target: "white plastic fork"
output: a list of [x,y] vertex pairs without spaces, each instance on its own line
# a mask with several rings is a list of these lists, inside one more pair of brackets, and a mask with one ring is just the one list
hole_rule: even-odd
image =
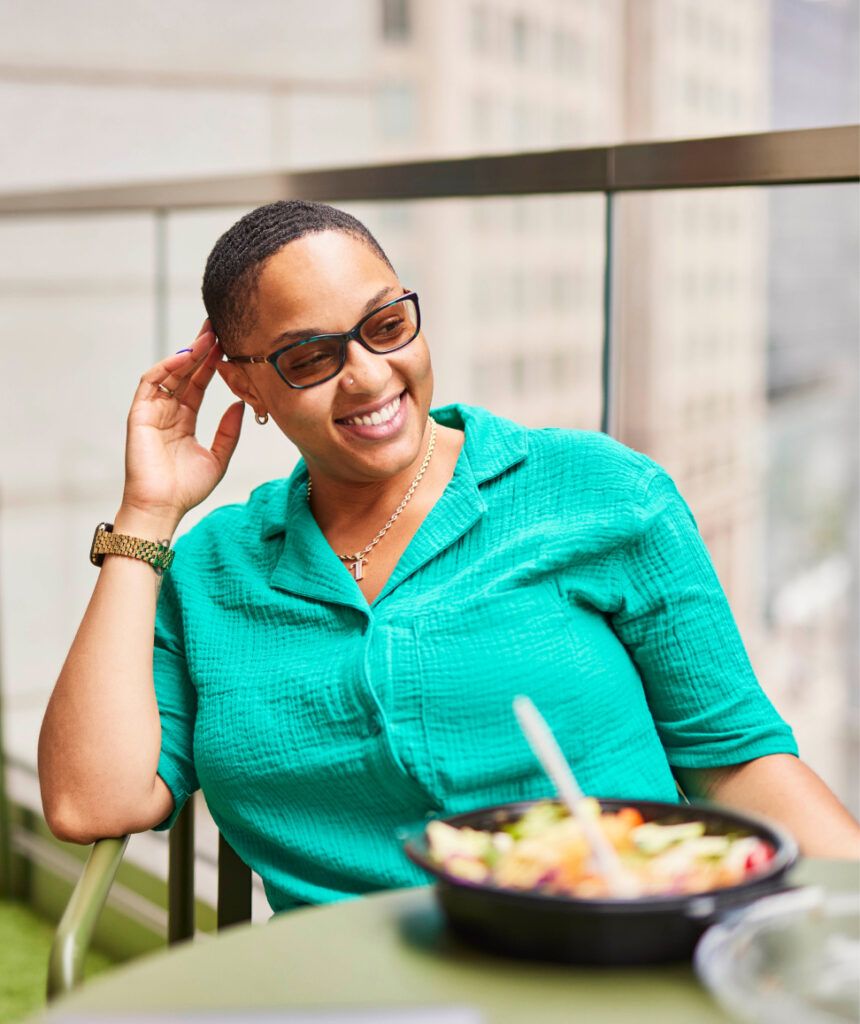
[[546,773],[554,784],[560,798],[580,824],[591,849],[594,864],[597,870],[606,880],[608,889],[613,896],[620,898],[638,896],[638,887],[624,867],[616,851],[596,822],[583,808],[584,795],[549,726],[530,698],[518,695],[512,705],[520,726],[533,752]]

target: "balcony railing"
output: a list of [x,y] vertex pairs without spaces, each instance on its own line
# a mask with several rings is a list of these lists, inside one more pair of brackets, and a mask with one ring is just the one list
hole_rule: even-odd
[[[155,350],[167,352],[168,263],[167,230],[171,214],[195,209],[250,208],[280,199],[301,198],[340,203],[352,201],[387,202],[394,201],[586,193],[605,196],[604,234],[601,428],[609,433],[613,420],[614,375],[613,330],[613,291],[617,253],[614,197],[620,193],[764,186],[815,185],[860,182],[860,125],[845,125],[825,128],[598,147],[306,170],[271,172],[32,192],[0,193],[0,216],[4,218],[111,214],[134,211],[153,215],[155,223],[154,271]],[[38,859],[41,845],[16,837],[17,850]],[[0,843],[0,881],[8,873],[9,850]],[[2,746],[0,742],[0,818],[5,817],[3,805]],[[8,844],[10,832],[0,820],[0,832]]]

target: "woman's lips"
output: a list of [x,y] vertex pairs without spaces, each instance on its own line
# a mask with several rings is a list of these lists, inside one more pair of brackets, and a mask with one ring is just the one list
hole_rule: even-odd
[[374,425],[352,424],[335,421],[337,427],[355,436],[370,440],[387,439],[399,433],[405,423],[407,415],[408,391],[404,390],[401,394],[399,407],[393,418],[386,422]]

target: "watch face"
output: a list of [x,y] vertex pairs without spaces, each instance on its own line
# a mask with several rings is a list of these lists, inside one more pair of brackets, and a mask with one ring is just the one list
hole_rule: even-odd
[[95,550],[97,539],[103,533],[110,533],[113,529],[113,524],[104,522],[98,524],[94,532],[93,539],[91,546],[89,558],[92,564],[98,567],[102,566],[104,559],[104,553],[96,553]]

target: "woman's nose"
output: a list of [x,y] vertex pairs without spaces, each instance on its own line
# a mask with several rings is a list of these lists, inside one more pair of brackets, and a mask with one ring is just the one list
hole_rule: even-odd
[[342,373],[343,382],[354,381],[351,389],[377,393],[386,385],[391,376],[391,370],[385,355],[373,353],[364,348],[359,342],[353,340],[347,343],[346,361]]

